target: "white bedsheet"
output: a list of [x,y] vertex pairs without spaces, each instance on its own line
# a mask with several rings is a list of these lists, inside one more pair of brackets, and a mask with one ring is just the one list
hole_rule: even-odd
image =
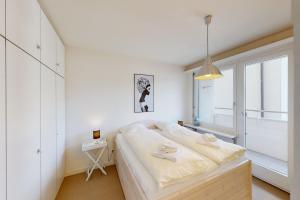
[[221,175],[226,171],[232,169],[239,164],[247,160],[245,157],[242,157],[233,161],[227,163],[220,166],[216,169],[209,173],[204,174],[196,176],[189,180],[169,186],[163,189],[158,187],[155,181],[145,167],[141,163],[137,158],[130,148],[125,140],[123,135],[119,134],[116,138],[117,151],[118,151],[126,162],[129,167],[130,167],[133,174],[139,183],[144,193],[148,200],[155,200],[160,199],[167,196],[179,191],[184,188],[191,187],[196,184],[206,181],[209,177]]
[[201,144],[197,142],[201,136],[200,134],[190,130],[177,124],[162,122],[157,122],[156,125],[161,129],[160,134],[170,139],[188,147],[201,154],[214,161],[219,164],[222,164],[234,160],[239,157],[244,156],[245,152],[245,148],[241,147],[241,146],[226,142],[222,140],[218,139],[213,144],[220,148],[216,148],[212,146],[206,145]]
[[[217,164],[204,156],[195,152],[184,146],[166,138],[154,131],[146,128],[143,126],[137,126],[137,127],[123,133],[124,138],[131,148],[136,156],[152,176],[157,183],[160,187],[164,187],[183,181],[192,177],[196,175],[205,173],[214,169],[217,168]],[[161,144],[168,144],[177,148],[176,152],[167,155],[175,159],[175,162],[168,160],[155,157],[152,154],[158,151]]]

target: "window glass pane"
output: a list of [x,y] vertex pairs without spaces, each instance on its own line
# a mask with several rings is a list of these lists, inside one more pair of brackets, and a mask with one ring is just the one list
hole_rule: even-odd
[[[268,156],[278,163],[283,163],[285,167],[288,160],[288,122],[287,124],[288,116],[288,57],[285,56],[257,63],[246,65],[245,69],[246,87],[245,85],[246,93],[246,109],[247,115],[245,123],[246,123],[246,146],[249,152],[266,156]],[[282,170],[281,173],[286,173],[287,170]],[[269,168],[270,166],[265,166]]]
[[264,100],[263,98],[264,104],[264,110],[269,111],[274,111],[274,113],[270,112],[266,112],[264,116],[265,118],[277,120],[287,120],[288,102],[288,63],[288,57],[283,57],[263,62],[263,84]]
[[199,116],[200,122],[203,122],[211,124],[213,123],[213,110],[214,106],[213,101],[213,88],[214,82],[211,80],[207,81],[197,81],[197,82],[199,85]]
[[253,117],[255,118],[259,117],[259,113],[256,111],[260,110],[261,106],[261,100],[260,102],[261,97],[261,93],[260,89],[261,85],[260,78],[260,63],[254,63],[256,64],[247,65],[246,70],[245,68],[246,76],[246,96],[247,114],[249,117]]
[[282,120],[287,121],[288,99],[288,58],[286,57],[282,57],[270,60],[259,63],[251,64],[247,65],[245,70],[246,74],[246,108],[248,117],[258,118],[262,118],[274,120]]
[[234,126],[233,106],[234,98],[234,72],[233,68],[229,68],[231,69],[221,70],[224,76],[218,79],[207,81],[198,81],[199,87],[199,116],[200,122],[204,122],[208,124],[222,127],[233,128]]

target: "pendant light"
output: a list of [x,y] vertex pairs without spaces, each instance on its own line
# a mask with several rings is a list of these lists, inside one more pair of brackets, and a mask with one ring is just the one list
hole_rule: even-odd
[[204,18],[206,26],[207,26],[207,55],[203,65],[200,69],[199,73],[195,75],[195,80],[210,80],[219,78],[223,76],[223,75],[218,68],[214,65],[213,64],[212,60],[209,54],[209,47],[208,32],[208,28],[211,21],[212,16],[210,15],[209,15]]

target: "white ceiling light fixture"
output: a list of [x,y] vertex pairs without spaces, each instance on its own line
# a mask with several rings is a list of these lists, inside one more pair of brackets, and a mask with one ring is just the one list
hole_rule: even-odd
[[199,72],[195,77],[196,80],[210,80],[219,78],[223,76],[223,75],[218,68],[214,65],[213,64],[212,60],[209,54],[209,47],[208,30],[209,25],[211,22],[212,15],[209,15],[204,18],[206,26],[207,26],[207,56],[204,62],[204,65],[201,67]]

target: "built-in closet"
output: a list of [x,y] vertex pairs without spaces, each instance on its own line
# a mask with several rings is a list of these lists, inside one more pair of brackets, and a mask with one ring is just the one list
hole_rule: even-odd
[[36,0],[5,0],[0,0],[0,123],[0,200],[54,200],[62,182],[64,175],[65,145],[65,83],[64,79],[65,63],[65,52],[64,45],[45,14]]

